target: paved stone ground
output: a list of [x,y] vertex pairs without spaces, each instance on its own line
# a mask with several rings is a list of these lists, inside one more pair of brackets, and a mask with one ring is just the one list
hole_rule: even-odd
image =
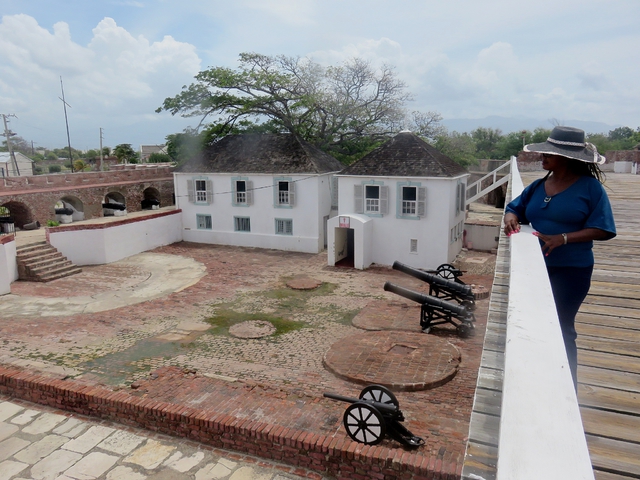
[[[374,267],[364,271],[326,267],[326,254],[313,255],[223,246],[179,243],[157,249],[153,253],[188,258],[196,268],[205,267],[207,272],[198,282],[150,300],[103,311],[44,317],[0,312],[0,363],[69,376],[80,381],[128,391],[135,395],[194,406],[215,407],[221,412],[313,432],[345,436],[341,421],[345,404],[321,398],[326,391],[357,397],[362,386],[339,379],[323,367],[323,357],[333,343],[363,331],[352,325],[352,319],[362,308],[377,300],[398,301],[398,297],[381,289],[386,280],[419,290],[422,282],[385,267]],[[427,444],[420,450],[450,460],[462,460],[482,346],[487,299],[479,302],[476,337],[461,340],[451,328],[434,328],[432,333],[446,339],[462,353],[459,371],[450,382],[431,390],[398,394],[407,426],[414,434],[424,437]],[[130,270],[113,265],[90,268],[78,276],[35,287],[46,298],[67,297],[76,290],[83,295],[106,287],[127,294],[126,289],[145,279],[144,263]],[[491,255],[468,251],[467,256],[476,260],[461,264],[467,282],[491,286],[493,268]],[[276,334],[257,339],[236,338],[228,334],[230,326],[249,320],[270,321],[276,328]],[[306,276],[323,282],[317,289],[306,291],[287,289],[286,282],[297,276]],[[17,281],[11,288],[15,295],[31,294],[33,286]]]
[[0,480],[49,480],[146,480],[214,480],[218,479],[241,480],[300,480],[304,478],[322,478],[317,474],[301,477],[292,473],[293,467],[264,462],[260,459],[211,448],[195,443],[106,422],[100,422],[39,406],[5,398],[0,395]]

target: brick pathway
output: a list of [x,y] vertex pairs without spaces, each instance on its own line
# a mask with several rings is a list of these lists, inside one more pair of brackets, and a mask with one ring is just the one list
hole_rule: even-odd
[[[102,312],[45,318],[0,316],[3,338],[0,344],[0,362],[8,367],[41,371],[65,379],[69,389],[91,384],[134,401],[147,399],[275,426],[273,431],[288,443],[287,430],[346,441],[338,453],[346,456],[351,446],[341,424],[345,404],[322,398],[326,391],[357,397],[362,386],[340,379],[323,367],[323,358],[334,343],[363,332],[350,323],[356,314],[372,302],[383,300],[398,304],[397,296],[381,290],[386,279],[417,290],[422,283],[391,269],[376,267],[363,271],[326,267],[326,254],[314,255],[241,248],[180,243],[157,249],[156,253],[185,256],[206,267],[206,275],[193,285],[160,298]],[[397,394],[411,432],[426,439],[426,445],[407,458],[395,442],[384,440],[385,457],[430,470],[456,469],[463,457],[484,332],[487,300],[481,300],[477,312],[477,336],[462,340],[448,327],[434,328],[432,334],[456,347],[462,357],[457,373],[450,381],[435,389]],[[230,326],[251,320],[270,321],[277,333],[256,340],[229,336]],[[323,282],[318,288],[307,291],[287,289],[286,282],[297,276],[305,276]],[[63,278],[48,285],[46,295],[53,297],[69,291]],[[476,276],[463,280],[491,286],[492,276]],[[95,267],[88,281],[100,287],[100,267]],[[335,465],[331,473],[349,478],[348,472]],[[136,269],[135,278],[145,274]]]

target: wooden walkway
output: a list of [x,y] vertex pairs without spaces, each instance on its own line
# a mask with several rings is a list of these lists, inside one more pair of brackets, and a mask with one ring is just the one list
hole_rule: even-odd
[[[609,174],[606,183],[607,191],[613,207],[618,234],[615,239],[605,242],[596,242],[595,250],[596,264],[590,292],[577,317],[578,344],[579,350],[578,397],[596,480],[620,480],[640,477],[640,175]],[[495,478],[504,358],[504,336],[506,329],[506,310],[508,299],[508,242],[501,238],[482,361],[470,429],[469,442],[462,478],[483,478],[487,480]],[[524,185],[540,177],[540,173],[522,173]]]

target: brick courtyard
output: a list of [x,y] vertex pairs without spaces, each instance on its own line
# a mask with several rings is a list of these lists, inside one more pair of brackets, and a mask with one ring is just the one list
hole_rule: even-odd
[[[51,402],[52,379],[66,378],[55,387],[77,392],[93,388],[91,396],[103,398],[117,391],[117,401],[141,407],[155,401],[197,417],[197,411],[214,415],[225,433],[230,426],[247,429],[244,437],[230,427],[230,434],[205,435],[202,431],[150,424],[146,427],[173,430],[175,434],[297,464],[343,478],[358,478],[353,463],[374,464],[361,471],[394,478],[388,471],[413,472],[409,477],[455,478],[461,467],[483,341],[488,299],[478,301],[476,336],[461,340],[451,327],[434,328],[429,336],[419,332],[419,309],[381,288],[386,280],[425,292],[422,282],[382,266],[363,271],[326,267],[326,254],[313,255],[243,248],[177,243],[153,252],[190,258],[206,266],[206,275],[194,284],[161,298],[97,313],[50,317],[18,316],[0,319],[1,340],[0,345],[0,392],[12,388],[23,396],[30,395],[16,378],[27,379],[27,372],[44,371],[32,382],[49,383],[34,400]],[[388,439],[376,447],[366,447],[349,440],[341,423],[346,404],[321,397],[324,391],[357,397],[363,385],[337,377],[323,366],[323,358],[334,345],[348,345],[364,335],[387,342],[397,354],[414,350],[412,342],[451,353],[460,363],[441,367],[447,373],[428,390],[396,392],[409,429],[427,443],[415,451],[407,451]],[[148,277],[144,267],[128,268],[121,263],[87,268],[81,275],[44,284],[17,282],[12,285],[12,294],[53,298],[93,294],[98,288],[125,292]],[[229,328],[247,321],[272,323],[276,333],[256,338],[229,335]],[[415,377],[425,366],[420,362],[408,362],[397,375]],[[465,275],[462,280],[490,288],[493,275]],[[318,288],[295,290],[286,285],[299,277]],[[359,323],[357,316],[365,307],[378,321]],[[76,397],[66,408],[85,408],[103,416],[95,406],[81,407]],[[144,423],[119,413],[121,421]],[[277,442],[292,449],[274,452]],[[387,324],[383,321],[386,312],[391,313]],[[296,458],[308,451],[308,459]],[[263,435],[272,443],[259,442]],[[384,354],[371,351],[368,356]]]

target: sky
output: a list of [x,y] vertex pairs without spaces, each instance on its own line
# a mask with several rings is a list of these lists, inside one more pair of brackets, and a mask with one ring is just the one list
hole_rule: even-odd
[[503,131],[565,124],[605,132],[617,126],[640,127],[640,0],[393,0],[111,0],[0,0],[0,113],[8,116],[10,130],[38,147],[59,148],[68,144],[61,90],[64,86],[71,146],[78,149],[99,148],[101,128],[104,147],[128,142],[137,150],[140,144],[162,144],[168,135],[198,124],[199,118],[172,117],[169,113],[154,113],[165,98],[176,95],[200,71],[214,66],[237,67],[239,53],[246,52],[309,58],[323,65],[337,65],[358,56],[376,66],[391,65],[414,98],[407,109],[439,112],[450,129],[457,124],[487,126],[487,118],[500,118]]

